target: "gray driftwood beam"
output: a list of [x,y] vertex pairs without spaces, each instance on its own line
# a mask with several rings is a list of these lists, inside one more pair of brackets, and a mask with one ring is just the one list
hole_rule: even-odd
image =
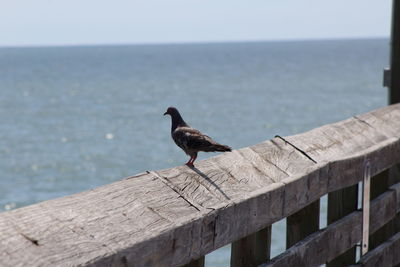
[[102,266],[180,266],[200,257],[207,253],[262,229],[281,219],[290,215],[330,192],[355,184],[361,180],[365,162],[370,160],[372,176],[400,161],[400,104],[383,108],[336,123],[323,126],[302,134],[271,140],[198,162],[194,168],[183,166],[165,170],[147,172],[88,191],[65,197],[48,201],[6,212],[0,213],[0,266],[32,266],[79,265]]

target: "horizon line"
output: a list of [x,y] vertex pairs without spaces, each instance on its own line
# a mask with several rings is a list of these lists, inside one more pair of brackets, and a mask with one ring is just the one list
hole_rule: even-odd
[[170,41],[162,42],[164,41],[156,42],[121,42],[87,43],[75,43],[53,44],[26,44],[4,45],[0,45],[0,49],[5,48],[42,48],[83,47],[89,47],[112,46],[140,46],[163,45],[188,45],[215,44],[238,43],[245,43],[286,42],[296,42],[319,41],[329,41],[352,40],[369,40],[386,39],[390,39],[390,36],[367,36],[363,37],[330,37],[312,38],[284,39],[286,38],[278,39],[259,39],[237,40],[225,40],[191,41]]

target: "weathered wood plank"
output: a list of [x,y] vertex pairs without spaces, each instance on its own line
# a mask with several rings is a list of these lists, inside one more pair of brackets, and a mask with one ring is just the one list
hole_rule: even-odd
[[397,202],[396,197],[397,192],[393,190],[389,190],[372,201],[371,200],[370,211],[370,233],[374,233],[390,220],[395,217],[396,214],[400,207],[396,206]]
[[320,217],[319,219],[320,209],[320,202],[321,201],[317,200],[299,211],[288,217],[287,218],[286,237],[287,235],[286,242],[286,249],[292,246],[296,243],[303,239],[307,236],[319,230],[319,225]]
[[204,256],[200,258],[201,259],[195,260],[183,266],[184,267],[204,267],[205,263],[205,258]]
[[400,153],[398,153],[400,146],[399,139],[394,138],[390,138],[378,144],[374,145],[358,153],[354,153],[351,157],[345,158],[335,161],[330,162],[330,165],[328,191],[330,192],[353,185],[361,181],[364,174],[365,164],[368,160],[370,162],[371,170],[371,175],[373,176],[391,167],[400,160]]
[[387,106],[367,113],[355,116],[361,122],[369,126],[377,131],[383,135],[387,137],[400,137],[400,125],[397,123],[400,119],[400,104],[395,105]]
[[[371,178],[371,200],[377,197],[381,194],[386,191],[389,186],[388,182],[389,182],[388,170],[387,170],[383,172],[382,172],[375,176]],[[381,224],[379,230],[373,234],[372,233],[369,237],[369,250],[373,249],[383,242],[392,235],[391,231],[392,225],[385,225]]]
[[[358,184],[342,189],[332,192],[328,194],[328,212],[327,221],[328,225],[338,220],[356,210],[357,210],[358,198]],[[327,267],[336,267],[347,266],[355,263],[356,257],[356,246],[354,246],[341,255],[335,258],[331,261],[327,263]]]
[[[225,245],[228,239],[234,236],[238,239],[249,235],[253,233],[252,229],[260,230],[268,226],[282,218],[286,217],[294,212],[296,206],[303,208],[309,204],[307,200],[315,200],[322,196],[323,187],[317,190],[304,193],[307,188],[317,188],[320,179],[327,176],[322,176],[320,172],[325,173],[318,167],[321,165],[314,165],[307,170],[308,174],[301,177],[288,178],[281,183],[275,183],[269,186],[253,192],[254,196],[246,202],[239,202],[220,211],[216,224],[216,230],[218,233],[213,241],[215,246],[219,247]],[[291,203],[289,208],[282,206],[286,203]],[[298,187],[292,187],[292,184],[298,184]]]
[[359,263],[357,266],[369,267],[382,266],[394,266],[400,263],[400,253],[399,255],[400,247],[400,233],[397,233],[385,242],[380,245],[373,250],[369,252],[361,258]]
[[267,263],[262,265],[263,267],[267,267],[301,266],[317,266],[326,262],[341,254],[358,242],[361,235],[361,212],[357,211],[330,225],[326,228],[310,235]]
[[[0,219],[8,225],[0,231],[4,234],[2,242],[8,245],[0,247],[5,256],[1,258],[5,263],[15,267],[20,263],[20,259],[10,257],[10,251],[22,251],[26,254],[31,253],[28,257],[38,265],[50,264],[55,265],[67,261],[71,264],[88,264],[99,255],[105,257],[115,254],[116,249],[148,239],[155,234],[147,232],[149,228],[155,231],[173,225],[175,212],[187,217],[198,211],[153,176],[146,174],[135,177],[90,191],[61,199],[49,201],[1,214]],[[37,245],[28,242],[27,238],[37,241]],[[19,235],[10,235],[11,230],[17,231]],[[26,242],[20,242],[25,236]],[[187,249],[183,247],[179,249]]]
[[276,138],[254,146],[201,161],[193,168],[183,166],[165,170],[146,173],[96,189],[66,197],[45,202],[0,214],[0,265],[8,266],[39,265],[60,265],[67,262],[72,265],[129,265],[133,263],[137,266],[177,266],[186,264],[218,248],[256,232],[283,218],[293,214],[317,200],[326,193],[357,183],[362,177],[364,159],[370,160],[372,173],[378,173],[399,162],[400,120],[392,120],[400,115],[400,105],[396,105],[372,112],[367,123],[355,118],[350,120],[322,127],[295,137]]
[[368,125],[354,118],[352,118],[333,124],[326,125],[322,127],[314,129],[306,133],[287,137],[287,140],[306,153],[318,162],[331,160],[355,153],[368,148],[387,139],[385,135],[380,133]]
[[271,225],[255,233],[248,236],[237,241],[232,243],[231,252],[231,262],[230,260],[231,267],[248,267],[257,266],[266,261],[270,259],[271,237]]
[[[321,196],[324,186],[319,191],[310,189],[322,187],[317,183],[321,171],[311,162],[280,139],[265,142],[253,147],[243,149],[225,156],[223,161],[220,157],[213,158],[211,162],[202,161],[194,168],[171,172],[167,170],[156,173],[171,184],[173,188],[184,195],[188,188],[198,189],[204,187],[215,195],[219,194],[219,198],[213,203],[208,203],[207,209],[215,209],[217,205],[224,205],[225,209],[220,211],[220,215],[215,219],[214,230],[219,234],[211,234],[214,238],[209,240],[210,247],[219,248],[232,240],[244,237],[268,226],[283,217],[283,213],[289,214],[295,211],[290,209],[283,211],[284,199],[288,201],[295,201],[295,205],[308,205],[307,200],[313,198],[317,199]],[[268,183],[275,188],[274,192],[266,194],[263,198],[249,199],[249,195],[257,192],[257,188],[265,192],[265,187]],[[285,190],[286,185],[301,191],[309,189],[310,193],[305,196],[292,190]],[[303,176],[292,177],[288,176],[296,169],[302,169]],[[199,199],[191,199],[198,207],[205,207],[207,203]],[[250,172],[240,172],[238,167],[243,165],[245,170],[256,169]],[[275,175],[273,180],[266,174],[268,169]],[[287,160],[284,161],[280,158],[289,156],[290,166]],[[279,183],[279,180],[291,179],[286,183]],[[189,198],[194,195],[191,191],[185,198]],[[191,185],[200,179],[200,185]],[[251,161],[242,155],[250,156]],[[232,189],[238,194],[231,194]],[[244,203],[242,199],[250,200]],[[252,185],[250,181],[257,181]],[[299,183],[302,187],[294,185]],[[289,193],[285,197],[284,192]],[[308,171],[309,175],[303,173]],[[309,188],[311,184],[313,188]],[[201,196],[205,193],[197,195]]]
[[329,165],[320,163],[313,166],[309,167],[308,174],[304,176],[293,176],[282,181],[285,185],[284,207],[284,213],[285,217],[291,215],[315,201],[317,201],[321,197],[328,192]]
[[[362,234],[362,211],[355,211],[336,221],[319,231],[310,235],[270,261],[262,265],[263,267],[292,266],[317,266],[333,260],[334,259],[356,245],[361,240]],[[396,206],[397,202],[396,198],[397,192],[395,190],[399,189],[398,185],[387,192],[381,195],[371,202],[371,221],[370,232],[374,233],[384,224],[394,218],[396,211],[400,210],[400,206]]]
[[[343,170],[334,165],[330,167],[339,173],[329,172],[334,179],[329,179],[329,192],[352,185],[358,182],[362,176],[363,169],[362,167],[366,159],[363,154],[359,154],[358,151],[362,151],[367,154],[367,150],[376,151],[370,147],[379,146],[382,142],[393,143],[393,146],[385,146],[385,149],[392,150],[381,154],[389,155],[385,158],[376,157],[376,153],[369,154],[367,158],[375,161],[372,165],[377,167],[377,169],[382,170],[381,166],[376,166],[379,164],[387,166],[394,166],[393,162],[397,162],[400,157],[399,149],[397,140],[400,136],[400,105],[393,105],[395,106],[386,107],[339,122],[314,129],[306,133],[292,136],[286,138],[289,142],[311,157],[318,162],[329,161],[333,164],[338,164],[343,165]],[[348,168],[356,164],[362,168]],[[372,175],[379,174],[376,170],[372,169]],[[344,173],[344,168],[347,172],[353,170],[354,174]],[[351,160],[344,155],[352,155]],[[344,162],[336,159],[342,157]],[[359,157],[355,157],[358,153]],[[397,158],[393,161],[393,157]],[[345,166],[346,162],[348,166]]]

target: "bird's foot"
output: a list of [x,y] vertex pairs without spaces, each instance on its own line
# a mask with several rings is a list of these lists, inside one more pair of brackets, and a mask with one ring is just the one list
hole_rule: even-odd
[[190,162],[188,162],[184,165],[187,165],[189,167],[194,167],[194,164]]

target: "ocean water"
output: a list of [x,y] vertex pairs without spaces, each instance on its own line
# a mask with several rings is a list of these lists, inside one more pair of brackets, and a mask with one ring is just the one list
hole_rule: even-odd
[[[177,106],[187,122],[222,143],[238,148],[262,142],[278,134],[282,136],[295,134],[383,106],[387,104],[387,89],[382,87],[382,69],[388,65],[389,39],[231,43],[72,47],[0,48],[0,212],[97,187],[146,170],[161,169],[183,164],[188,158],[170,139],[170,119],[162,115],[168,106]],[[227,266],[229,262],[229,248],[225,247],[206,257],[207,266]],[[277,255],[284,245],[284,221],[274,226],[272,255]],[[213,155],[203,153],[199,159]]]

